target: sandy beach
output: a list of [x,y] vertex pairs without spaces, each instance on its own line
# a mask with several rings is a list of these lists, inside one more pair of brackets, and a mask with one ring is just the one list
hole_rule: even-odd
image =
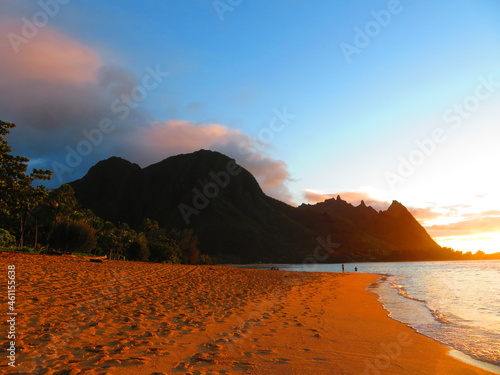
[[[7,350],[2,356],[0,372],[11,374],[250,374],[364,374],[368,375],[385,374],[492,374],[487,371],[468,365],[449,356],[447,348],[415,332],[406,326],[389,318],[374,294],[365,289],[379,278],[375,275],[359,274],[307,273],[243,269],[220,266],[191,266],[119,261],[90,262],[82,257],[34,255],[0,252],[2,279],[7,286],[7,265],[15,265],[16,291],[15,309],[16,313],[16,368],[8,367]],[[5,286],[1,301],[4,318],[2,333],[3,348],[7,348],[7,291]]]

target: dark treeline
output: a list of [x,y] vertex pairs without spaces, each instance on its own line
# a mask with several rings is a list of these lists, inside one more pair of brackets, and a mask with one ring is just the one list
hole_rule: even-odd
[[476,253],[459,251],[446,247],[442,247],[441,249],[421,250],[393,250],[382,260],[389,261],[422,261],[467,260],[500,260],[500,253],[487,254],[479,249]]

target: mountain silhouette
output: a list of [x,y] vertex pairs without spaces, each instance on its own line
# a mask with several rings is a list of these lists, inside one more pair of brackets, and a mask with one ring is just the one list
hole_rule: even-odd
[[268,196],[263,192],[253,175],[230,158],[220,153],[207,150],[200,150],[192,153],[174,156],[144,168],[118,157],[112,157],[93,166],[83,178],[70,183],[80,204],[85,208],[93,210],[96,215],[115,223],[124,222],[137,229],[146,217],[158,221],[162,227],[179,229],[192,228],[200,240],[199,247],[202,252],[227,262],[280,262],[374,260],[390,259],[391,252],[397,250],[431,250],[440,248],[425,231],[406,208],[395,201],[387,211],[379,212],[363,203],[357,208],[338,198],[314,205],[291,206]]
[[367,207],[363,200],[358,207],[343,201],[339,195],[337,198],[328,199],[323,202],[312,205],[301,205],[298,210],[312,210],[320,213],[324,213],[345,218],[357,229],[366,233],[373,237],[392,245],[394,248],[402,250],[414,250],[440,248],[436,243],[408,210],[407,208],[397,201],[393,201],[389,208],[385,211],[378,212],[368,205]]

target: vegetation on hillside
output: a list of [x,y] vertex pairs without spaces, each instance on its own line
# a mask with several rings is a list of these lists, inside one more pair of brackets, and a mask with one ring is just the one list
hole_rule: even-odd
[[85,253],[97,256],[105,255],[112,259],[123,259],[175,263],[196,264],[200,262],[211,263],[215,260],[205,255],[201,256],[197,247],[198,239],[192,230],[179,231],[175,228],[160,228],[159,223],[145,218],[141,231],[134,231],[126,222],[116,225],[97,216],[90,210],[80,207],[75,197],[74,190],[70,185],[64,184],[58,188],[49,190],[42,185],[34,186],[36,180],[50,180],[52,171],[35,169],[28,174],[29,161],[26,157],[11,155],[11,148],[5,138],[16,125],[0,121],[0,248],[36,253],[46,252],[53,253]]

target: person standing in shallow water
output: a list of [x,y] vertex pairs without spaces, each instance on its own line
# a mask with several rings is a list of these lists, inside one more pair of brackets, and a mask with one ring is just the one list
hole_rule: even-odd
[[357,272],[357,267],[355,267],[355,272]]
[[342,272],[344,272],[344,264],[342,264]]

